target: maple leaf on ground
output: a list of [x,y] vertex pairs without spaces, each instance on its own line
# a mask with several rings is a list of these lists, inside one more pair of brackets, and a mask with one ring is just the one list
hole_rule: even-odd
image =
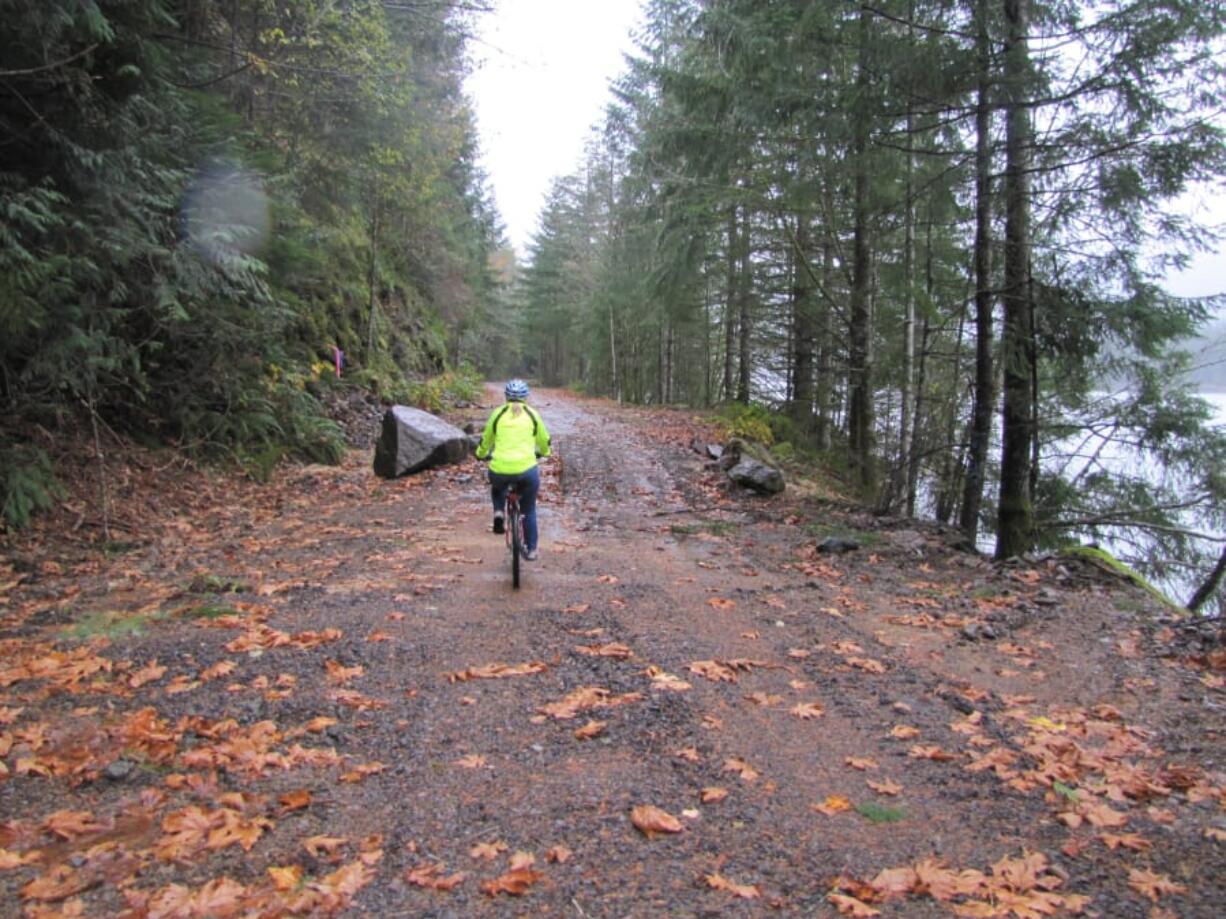
[[14,852],[0,847],[0,870],[10,870],[39,861],[43,854],[37,850],[20,853]]
[[265,817],[243,818],[238,812],[228,809],[222,809],[220,824],[210,831],[206,844],[209,849],[221,849],[233,845],[238,845],[249,852],[265,830],[273,829],[274,823]]
[[875,782],[871,780],[865,780],[868,787],[879,794],[890,796],[896,796],[903,791],[903,787],[889,780],[881,782]]
[[129,676],[126,682],[130,688],[135,689],[157,680],[165,675],[167,668],[163,665],[159,665],[155,659]]
[[877,674],[881,674],[885,673],[887,669],[885,665],[875,659],[852,656],[844,657],[845,662],[851,666],[869,673]]
[[299,789],[281,795],[278,800],[282,806],[283,812],[290,812],[306,808],[310,805],[312,798],[311,791],[304,789]]
[[920,734],[920,730],[912,726],[899,724],[893,727],[889,732],[889,736],[896,739],[912,739]]
[[445,674],[449,682],[462,682],[474,679],[494,679],[541,673],[547,670],[548,666],[544,662],[534,661],[521,664],[513,665],[497,663],[468,668],[462,671],[449,672]]
[[803,720],[809,720],[822,717],[825,711],[819,702],[806,702],[804,703],[799,703],[789,710],[789,713]]
[[364,780],[367,776],[383,772],[387,768],[384,764],[375,760],[374,762],[363,764],[359,764],[349,771],[340,776],[338,780],[345,783],[358,783]]
[[811,809],[826,816],[833,816],[838,813],[851,810],[852,804],[848,798],[838,795],[830,795],[822,802],[817,804],[811,805]]
[[760,773],[744,760],[736,757],[730,757],[725,759],[724,764],[724,771],[730,771],[737,772],[742,780],[747,783],[752,783],[759,777]]
[[470,857],[477,859],[492,860],[497,858],[501,852],[507,851],[508,845],[501,841],[496,841],[492,843],[481,842],[474,845],[469,852]]
[[455,765],[461,768],[470,769],[478,769],[487,767],[487,760],[485,756],[480,754],[470,754],[454,761]]
[[1111,850],[1121,847],[1137,851],[1148,851],[1152,845],[1149,840],[1135,833],[1119,834],[1103,833],[1098,836]]
[[248,889],[243,885],[227,877],[212,879],[201,887],[191,898],[191,916],[230,916],[236,914],[244,897],[248,894]]
[[70,840],[106,829],[108,824],[98,822],[90,811],[61,810],[48,815],[42,822],[42,827],[48,832],[65,840]]
[[1187,892],[1187,888],[1174,882],[1167,876],[1153,872],[1147,869],[1130,869],[1128,883],[1131,888],[1154,901],[1165,895],[1180,895]]
[[701,760],[701,756],[696,748],[690,747],[676,751],[674,755],[678,758],[689,762],[696,763]]
[[754,704],[767,707],[781,703],[784,699],[780,696],[758,691],[747,695],[744,698]]
[[619,660],[626,660],[633,656],[633,652],[631,648],[623,643],[617,642],[608,642],[610,643],[582,646],[575,646],[575,652],[590,656],[610,657]]
[[569,847],[564,844],[559,844],[549,848],[545,854],[545,858],[548,863],[554,863],[561,864],[570,860],[573,856],[573,852]]
[[97,876],[78,871],[66,864],[58,864],[44,874],[31,880],[20,889],[22,899],[46,902],[56,902],[64,900],[93,886],[100,880]]
[[304,868],[298,864],[288,866],[269,866],[266,871],[275,889],[281,892],[288,892],[296,890],[301,886],[304,876]]
[[511,871],[532,867],[536,861],[535,855],[529,852],[522,850],[518,850],[510,856],[509,863],[509,867]]
[[702,803],[716,803],[727,798],[729,793],[725,788],[714,786],[709,786],[702,789],[700,795]]
[[1094,801],[1079,801],[1073,809],[1059,814],[1057,818],[1071,828],[1076,828],[1084,821],[1095,827],[1102,828],[1118,828],[1124,826],[1128,821],[1128,815],[1112,808],[1105,803]]
[[725,891],[743,899],[755,899],[761,897],[761,889],[755,885],[738,884],[716,873],[704,875],[704,879],[710,888]]
[[564,607],[562,610],[563,613],[576,614],[581,614],[587,612],[590,607],[590,604],[582,603]]
[[359,861],[344,865],[312,885],[313,888],[325,894],[333,911],[338,911],[346,906],[355,894],[373,880],[376,875],[375,870]]
[[332,854],[342,847],[349,843],[348,837],[336,837],[324,835],[316,835],[308,838],[303,841],[304,848],[314,857],[318,857],[321,851]]
[[652,680],[652,688],[665,691],[683,692],[692,689],[691,684],[655,665],[650,665],[642,672]]
[[839,913],[861,919],[869,919],[880,915],[880,911],[870,906],[857,898],[842,894],[830,893],[826,898],[834,904]]
[[337,685],[341,685],[363,675],[365,668],[361,665],[347,667],[334,660],[326,660],[325,665],[328,682]]
[[573,733],[574,737],[579,740],[583,740],[592,739],[599,736],[604,733],[607,726],[607,722],[598,720],[590,720],[583,727],[576,729]]
[[689,670],[712,681],[719,682],[737,682],[736,671],[715,660],[695,661],[687,666]]
[[656,835],[681,833],[684,828],[678,819],[660,808],[650,805],[636,805],[631,812],[631,820],[634,826],[649,839],[654,839]]
[[227,676],[237,669],[237,665],[234,661],[224,660],[216,663],[203,670],[199,673],[198,678],[201,682],[208,682],[215,679]]
[[718,609],[732,609],[737,605],[735,600],[717,597],[711,597],[706,601],[709,606]]
[[480,888],[482,892],[491,897],[501,894],[516,896],[523,896],[529,888],[544,877],[544,873],[528,868],[523,868],[507,872],[494,879],[488,880],[482,883]]
[[874,759],[866,757],[845,757],[845,764],[853,768],[862,771],[879,769],[878,763]]
[[443,891],[450,891],[464,881],[465,874],[460,872],[444,877],[444,867],[440,864],[429,864],[410,869],[405,872],[405,879],[413,885],[425,888]]
[[917,745],[912,747],[907,755],[912,758],[929,759],[935,761],[949,761],[959,758],[959,754],[950,753],[937,746],[927,746]]
[[869,886],[883,899],[900,898],[911,892],[916,888],[918,881],[915,869],[911,867],[882,869],[875,878],[869,882]]

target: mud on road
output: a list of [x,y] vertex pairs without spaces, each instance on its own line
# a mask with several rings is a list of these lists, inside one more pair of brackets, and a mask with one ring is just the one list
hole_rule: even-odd
[[[1150,597],[1065,563],[999,566],[951,549],[941,531],[785,495],[767,500],[733,493],[688,445],[691,418],[679,412],[637,412],[548,392],[536,401],[553,433],[558,457],[546,463],[540,514],[542,553],[513,592],[503,539],[493,536],[482,467],[476,462],[390,483],[373,479],[365,452],[337,468],[294,471],[277,501],[194,521],[118,563],[24,581],[7,595],[5,644],[11,663],[0,679],[7,770],[0,796],[0,913],[78,906],[84,915],[206,915],[220,877],[230,879],[215,915],[286,915],[295,910],[379,916],[562,916],[951,915],[1218,916],[1223,899],[1222,682],[1208,657],[1170,645],[1176,630]],[[72,628],[100,611],[143,608],[159,614],[108,644]],[[34,662],[83,647],[112,666],[49,685]],[[52,899],[29,896],[29,884],[48,873],[60,855],[83,886]],[[813,551],[826,532],[855,533],[864,547],[834,558]],[[193,806],[215,823],[196,840],[173,818]],[[211,834],[225,807],[247,834],[235,845]],[[95,829],[55,831],[57,812],[90,813]],[[162,740],[154,747],[130,726],[151,708]],[[631,814],[650,804],[671,819],[637,828]],[[293,901],[349,865],[360,865],[312,900]],[[94,848],[107,832],[113,861],[102,865]],[[969,625],[988,626],[996,640],[968,640]]]

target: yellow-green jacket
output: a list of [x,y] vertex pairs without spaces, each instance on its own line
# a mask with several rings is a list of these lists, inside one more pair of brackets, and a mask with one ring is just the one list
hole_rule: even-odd
[[481,441],[475,451],[478,459],[490,458],[490,471],[498,474],[516,475],[534,467],[538,456],[550,456],[550,436],[545,424],[538,412],[522,402],[507,402],[492,413],[484,429]]

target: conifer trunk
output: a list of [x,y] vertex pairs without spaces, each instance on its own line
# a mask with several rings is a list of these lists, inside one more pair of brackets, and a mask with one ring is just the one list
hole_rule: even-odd
[[[850,301],[849,356],[848,380],[849,388],[848,424],[851,465],[858,489],[864,498],[874,495],[877,489],[874,456],[871,344],[871,317],[872,249],[869,237],[868,200],[868,118],[863,112],[855,117],[852,157],[854,172],[854,215],[852,284]],[[860,12],[860,57],[857,78],[858,97],[861,105],[867,106],[869,86],[868,45],[873,16],[866,8]]]
[[1005,187],[1006,210],[1002,353],[1003,367],[1002,445],[998,533],[995,555],[999,560],[1027,552],[1033,545],[1033,515],[1031,481],[1033,427],[1031,367],[1035,364],[1029,277],[1030,245],[1029,171],[1032,139],[1026,89],[1029,68],[1027,37],[1029,0],[1004,0],[1006,31],[1004,87],[1007,125]]
[[974,399],[967,452],[967,464],[959,526],[972,546],[977,538],[994,409],[993,326],[993,295],[991,287],[991,175],[992,159],[990,145],[991,118],[990,87],[991,50],[988,32],[988,0],[978,0],[976,10],[976,28],[978,60],[978,94],[976,112],[976,190],[974,251],[976,348]]

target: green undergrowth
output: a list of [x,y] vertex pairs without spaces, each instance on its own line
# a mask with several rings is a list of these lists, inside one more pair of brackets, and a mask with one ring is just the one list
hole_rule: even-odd
[[135,613],[127,611],[101,610],[84,616],[65,629],[65,637],[71,640],[87,642],[99,638],[104,638],[112,641],[125,638],[144,636],[149,624],[167,619],[170,613],[164,609],[146,613]]
[[903,809],[885,806],[873,801],[867,801],[856,805],[856,812],[873,823],[893,823],[901,821],[905,815]]
[[1086,546],[1066,547],[1059,552],[1062,557],[1076,558],[1088,561],[1106,569],[1141,589],[1165,607],[1175,612],[1186,613],[1186,609],[1173,601],[1163,592],[1134,570],[1107,552],[1099,548]]
[[691,524],[672,524],[669,531],[675,535],[695,535],[701,533],[708,533],[715,536],[727,536],[736,530],[736,524],[724,521],[703,521]]

